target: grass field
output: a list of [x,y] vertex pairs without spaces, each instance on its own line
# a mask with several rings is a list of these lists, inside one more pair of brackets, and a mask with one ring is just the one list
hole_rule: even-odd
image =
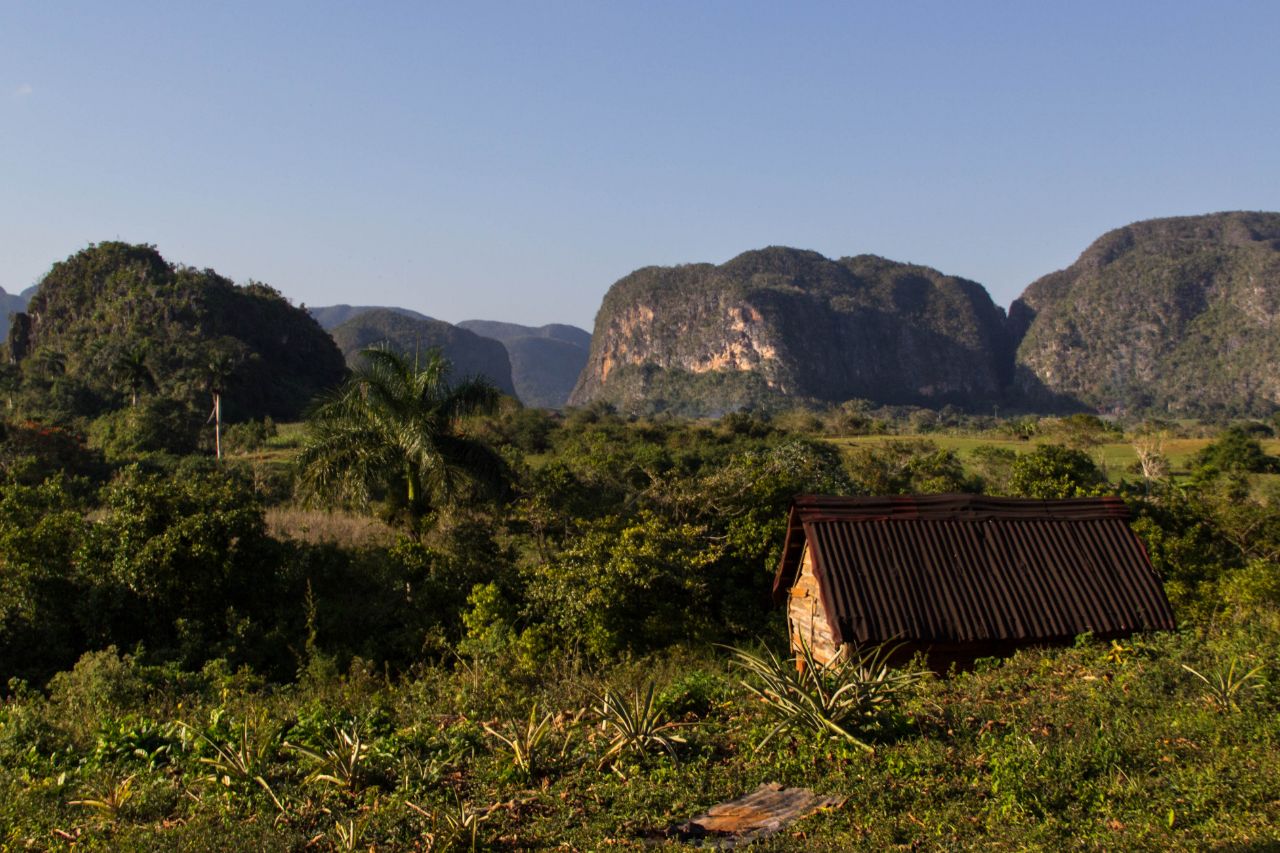
[[[1002,435],[953,434],[936,432],[915,434],[871,435],[836,437],[827,440],[840,447],[874,446],[893,441],[930,441],[942,448],[955,451],[966,464],[975,449],[981,447],[999,447],[1023,453],[1039,444],[1060,443],[1062,437],[1050,435],[1025,440]],[[304,428],[302,423],[277,424],[278,434],[260,451],[230,454],[235,458],[251,463],[284,466],[291,462],[301,444]],[[1096,445],[1089,450],[1090,455],[1111,480],[1118,481],[1127,475],[1132,479],[1138,456],[1130,441],[1115,441]],[[1174,476],[1184,476],[1188,473],[1192,457],[1211,442],[1211,438],[1197,437],[1193,438],[1169,438],[1164,441],[1163,452],[1169,458]],[[1262,440],[1263,449],[1270,455],[1280,455],[1280,438]],[[526,457],[527,462],[537,467],[542,457]],[[1263,479],[1280,481],[1280,476],[1273,475]]]
[[[891,441],[930,441],[942,448],[955,451],[966,463],[976,447],[989,446],[1004,448],[1023,453],[1039,444],[1053,443],[1060,440],[1053,436],[1024,440],[1001,436],[955,435],[940,433],[911,435],[872,435],[832,438],[832,442],[841,447],[853,447],[884,444]],[[1088,451],[1096,463],[1113,480],[1118,480],[1130,472],[1138,457],[1132,442],[1112,442],[1097,445]],[[1212,441],[1208,438],[1171,438],[1164,441],[1164,453],[1169,459],[1175,475],[1186,474],[1193,456]],[[1262,442],[1265,451],[1272,455],[1280,454],[1280,439],[1269,439]]]

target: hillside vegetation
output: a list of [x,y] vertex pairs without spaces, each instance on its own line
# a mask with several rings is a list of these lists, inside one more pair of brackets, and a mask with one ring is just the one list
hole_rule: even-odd
[[1189,414],[1221,411],[1264,415],[1280,405],[1280,213],[1236,213],[1143,221],[1109,232],[1093,243],[1071,267],[1034,282],[1010,310],[1016,333],[1025,329],[1017,351],[1017,390],[1035,405],[1054,397],[1067,397],[1104,410],[1153,410]]
[[207,412],[210,381],[229,383],[225,417],[234,420],[257,418],[296,419],[319,391],[337,384],[345,372],[340,354],[327,334],[307,315],[267,285],[255,282],[240,287],[209,269],[199,270],[169,263],[151,246],[105,241],[55,264],[30,298],[26,312],[15,315],[8,345],[13,360],[20,367],[21,405],[31,414],[46,413],[60,419],[91,418],[129,405],[141,393]]

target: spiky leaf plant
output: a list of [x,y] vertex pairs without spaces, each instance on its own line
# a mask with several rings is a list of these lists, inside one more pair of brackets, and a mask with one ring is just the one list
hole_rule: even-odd
[[798,729],[818,732],[852,743],[872,753],[875,748],[864,739],[868,732],[878,727],[886,715],[896,707],[905,691],[924,677],[922,672],[893,668],[888,662],[897,648],[884,644],[862,649],[846,648],[827,664],[818,661],[810,647],[803,643],[796,657],[781,659],[770,650],[761,655],[735,648],[731,649],[735,664],[752,677],[741,682],[744,688],[761,700],[776,720],[776,724],[757,746],[758,750],[783,730]]
[[610,737],[609,746],[601,762],[602,767],[611,759],[626,753],[646,754],[661,749],[676,758],[676,745],[684,743],[684,739],[672,732],[685,725],[668,719],[666,712],[655,700],[655,683],[650,681],[645,688],[638,687],[627,694],[611,690],[595,696],[597,703],[594,709],[602,727]]

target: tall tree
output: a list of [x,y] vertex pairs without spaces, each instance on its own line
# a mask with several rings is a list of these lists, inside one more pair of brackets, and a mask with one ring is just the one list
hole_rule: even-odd
[[318,498],[344,501],[366,509],[373,500],[386,499],[396,510],[401,521],[414,535],[423,535],[438,512],[468,498],[501,494],[508,485],[508,469],[501,456],[487,444],[461,432],[462,419],[469,415],[494,413],[502,396],[492,384],[480,377],[450,384],[450,363],[436,350],[430,350],[421,365],[389,350],[373,349],[361,353],[362,365],[347,382],[312,411],[299,461],[303,489]]
[[215,423],[215,454],[218,459],[222,458],[221,443],[222,398],[239,365],[240,359],[231,347],[223,346],[212,349],[208,355],[204,370],[206,383],[212,397],[213,407],[209,419]]

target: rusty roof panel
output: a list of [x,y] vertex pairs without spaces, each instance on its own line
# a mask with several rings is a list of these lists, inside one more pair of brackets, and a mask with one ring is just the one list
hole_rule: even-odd
[[841,642],[879,642],[892,639],[950,643],[987,643],[1068,639],[1086,631],[1108,637],[1144,630],[1174,628],[1173,617],[1159,581],[1138,538],[1128,527],[1128,510],[1119,498],[1048,501],[961,495],[876,498],[800,496],[794,502],[773,593],[780,598],[794,581],[804,544],[813,548],[815,569],[834,636]]

